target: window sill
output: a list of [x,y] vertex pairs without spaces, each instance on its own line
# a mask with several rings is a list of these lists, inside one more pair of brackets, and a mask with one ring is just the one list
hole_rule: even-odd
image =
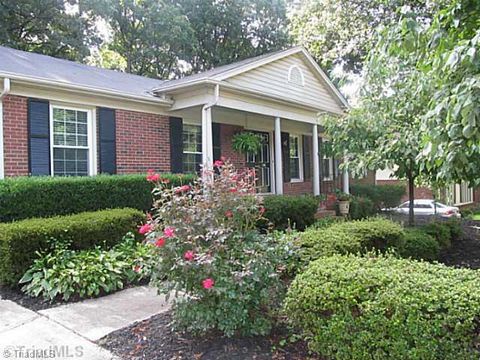
[[300,178],[296,179],[290,179],[290,183],[299,183],[304,182],[304,180]]

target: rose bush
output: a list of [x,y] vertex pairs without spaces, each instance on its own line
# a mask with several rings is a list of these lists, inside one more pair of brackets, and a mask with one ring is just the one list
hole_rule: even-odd
[[281,256],[272,236],[258,233],[256,225],[265,210],[255,190],[255,175],[253,170],[236,171],[231,164],[216,161],[214,170],[204,170],[204,180],[200,179],[192,184],[171,188],[164,186],[160,177],[156,178],[154,210],[147,223],[138,230],[146,236],[146,240],[157,247],[158,261],[153,273],[153,282],[163,294],[175,294],[173,310],[177,328],[199,333],[215,329],[230,337],[235,334],[252,335],[268,333],[271,327],[272,311],[281,297],[277,295],[282,289],[279,277]]

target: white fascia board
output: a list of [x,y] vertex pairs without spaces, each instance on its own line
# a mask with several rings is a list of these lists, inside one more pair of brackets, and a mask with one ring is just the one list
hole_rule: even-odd
[[0,72],[0,77],[7,77],[15,81],[26,83],[31,83],[48,87],[69,89],[70,90],[74,90],[78,92],[83,92],[89,94],[96,93],[114,98],[122,98],[135,101],[152,104],[152,103],[160,105],[169,106],[173,103],[173,101],[156,97],[151,97],[134,95],[127,93],[110,90],[101,88],[78,85],[37,77],[33,77],[29,76],[27,77],[15,74],[4,72]]

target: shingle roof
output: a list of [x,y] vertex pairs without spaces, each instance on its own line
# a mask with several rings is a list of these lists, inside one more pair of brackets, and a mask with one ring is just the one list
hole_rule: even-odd
[[5,73],[22,76],[39,78],[47,80],[56,81],[66,84],[73,85],[79,85],[94,88],[114,91],[139,96],[154,98],[154,95],[149,92],[154,88],[160,86],[163,81],[158,79],[154,79],[86,65],[31,52],[27,52],[0,46],[0,74]]

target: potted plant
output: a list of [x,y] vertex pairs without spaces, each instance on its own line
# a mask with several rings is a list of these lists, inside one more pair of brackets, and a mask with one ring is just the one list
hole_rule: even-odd
[[257,134],[251,132],[243,131],[245,132],[240,132],[232,136],[232,149],[235,151],[246,154],[249,153],[255,154],[259,152],[261,148],[262,144],[262,138]]
[[336,195],[338,203],[339,213],[344,216],[347,216],[349,212],[349,207],[350,203],[351,195],[343,192],[337,189],[336,194]]

